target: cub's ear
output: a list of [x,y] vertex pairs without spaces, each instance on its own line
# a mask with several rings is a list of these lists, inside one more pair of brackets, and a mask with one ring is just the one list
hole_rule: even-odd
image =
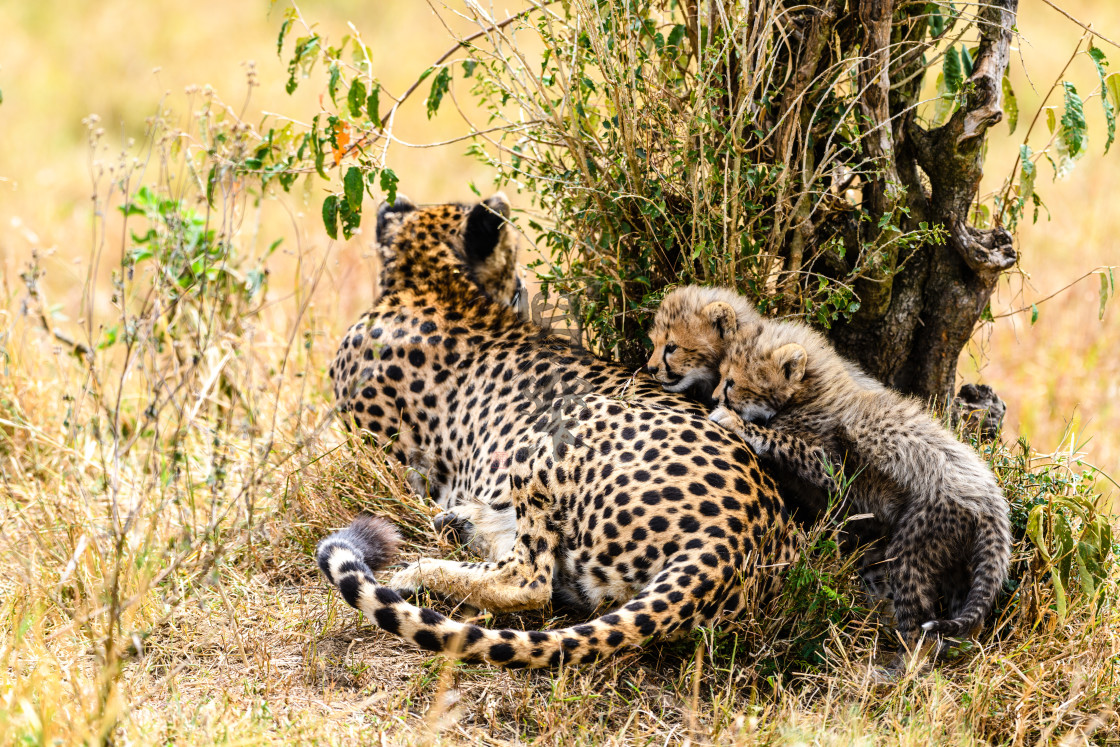
[[803,378],[805,373],[807,361],[807,352],[805,348],[795,342],[781,346],[772,353],[773,360],[787,380],[791,383],[799,383]]
[[742,326],[737,337],[739,341],[746,342],[752,342],[762,335],[764,321],[758,321],[756,322],[751,322]]
[[498,244],[503,229],[511,214],[510,204],[504,193],[499,192],[490,198],[476,205],[468,215],[464,236],[464,249],[467,259],[473,263],[481,262],[487,259]]
[[720,336],[725,339],[733,336],[739,331],[738,318],[732,306],[725,302],[716,301],[706,306],[701,313],[714,327]]

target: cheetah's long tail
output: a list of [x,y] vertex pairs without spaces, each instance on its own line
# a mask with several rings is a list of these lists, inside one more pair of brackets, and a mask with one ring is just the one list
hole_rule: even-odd
[[1008,572],[1012,542],[1009,519],[1005,512],[1001,511],[979,517],[974,548],[972,585],[960,613],[952,619],[928,621],[921,626],[924,630],[947,636],[967,635],[980,626],[990,610]]
[[[375,581],[372,571],[389,563],[391,551],[385,549],[386,540],[396,536],[396,531],[387,521],[363,515],[346,528],[320,541],[316,553],[319,567],[350,605],[363,612],[382,629],[411,641],[423,649],[444,653],[469,661],[482,660],[508,667],[534,667],[555,666],[562,661],[588,663],[628,645],[640,644],[652,636],[665,633],[675,613],[667,595],[645,590],[621,609],[586,623],[563,629],[542,631],[494,630],[453,620],[431,609],[417,607],[404,600],[398,592]],[[667,582],[667,568],[652,581],[649,588]],[[699,597],[690,601],[700,605],[710,600]]]

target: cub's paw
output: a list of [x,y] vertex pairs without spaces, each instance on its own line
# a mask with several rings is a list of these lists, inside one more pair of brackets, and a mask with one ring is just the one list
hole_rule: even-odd
[[749,423],[745,423],[740,419],[740,427],[734,430],[750,447],[754,453],[760,456],[764,456],[770,454],[772,449],[772,444],[770,439],[764,434],[759,426]]
[[735,433],[746,442],[753,452],[758,455],[766,455],[770,449],[769,440],[758,426],[744,421],[737,413],[720,405],[708,418],[722,427]]
[[744,423],[741,417],[736,413],[720,404],[709,416],[709,420],[728,430],[735,432],[741,431],[744,427]]

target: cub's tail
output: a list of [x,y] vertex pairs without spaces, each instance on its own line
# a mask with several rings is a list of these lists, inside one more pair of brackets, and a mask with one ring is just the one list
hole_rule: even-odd
[[980,626],[990,610],[1008,572],[1012,542],[1008,515],[1005,510],[981,515],[978,520],[974,550],[972,584],[961,611],[953,619],[928,621],[922,625],[923,630],[947,636],[967,635]]
[[[375,581],[372,571],[389,563],[399,544],[399,536],[390,523],[375,517],[361,516],[348,527],[329,536],[319,543],[316,552],[318,566],[350,605],[363,612],[383,630],[407,639],[424,649],[443,653],[469,661],[484,661],[508,667],[534,667],[555,666],[562,661],[588,663],[626,646],[640,644],[652,636],[665,633],[681,624],[680,618],[673,626],[681,592],[660,594],[650,591],[654,586],[667,583],[669,572],[680,573],[679,564],[671,564],[657,576],[648,588],[621,609],[584,624],[563,629],[542,631],[494,630],[453,620],[435,611],[410,604],[396,591]],[[696,598],[695,603],[711,601]]]

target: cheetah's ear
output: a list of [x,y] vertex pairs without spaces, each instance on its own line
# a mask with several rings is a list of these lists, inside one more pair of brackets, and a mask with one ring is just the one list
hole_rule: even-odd
[[464,248],[467,259],[473,263],[485,261],[498,245],[501,233],[511,214],[510,204],[504,193],[499,192],[490,198],[476,205],[471,211],[467,219],[464,235]]
[[377,213],[376,236],[377,242],[383,247],[388,247],[391,243],[395,233],[405,215],[416,210],[416,205],[408,198],[402,194],[398,194],[394,203],[384,202],[379,205]]
[[797,343],[790,343],[782,346],[775,350],[772,355],[774,361],[785,377],[790,383],[799,383],[803,378],[805,373],[807,361],[807,350]]
[[739,328],[737,315],[732,306],[725,302],[716,301],[706,306],[702,311],[703,316],[714,326],[721,338],[725,339],[735,335]]

